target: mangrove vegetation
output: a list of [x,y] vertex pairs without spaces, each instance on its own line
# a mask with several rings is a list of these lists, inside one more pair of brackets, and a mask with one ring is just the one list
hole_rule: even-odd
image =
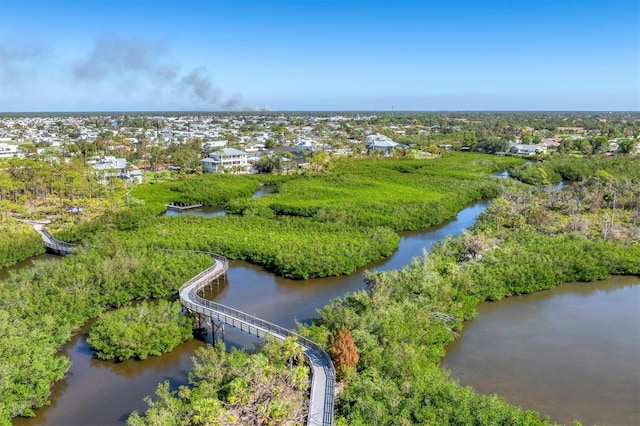
[[[533,186],[507,181],[502,193],[481,216],[476,226],[462,235],[449,238],[401,270],[367,274],[367,288],[335,300],[320,311],[320,316],[310,324],[300,326],[300,332],[320,343],[333,355],[340,372],[343,388],[338,397],[336,411],[336,424],[344,425],[479,424],[545,425],[552,422],[542,414],[511,406],[495,395],[481,395],[451,379],[448,372],[439,367],[446,344],[454,339],[466,320],[474,318],[477,303],[554,287],[568,281],[589,281],[607,278],[612,274],[640,274],[640,221],[637,192],[640,183],[634,175],[638,162],[612,159],[594,163],[579,185],[569,185],[562,190],[546,185]],[[194,418],[168,412],[186,401],[178,392],[168,395],[160,385],[157,399],[149,401],[152,407],[145,417],[147,422],[158,419],[156,407],[163,407],[166,421],[177,420],[177,424],[206,424]],[[190,394],[189,407],[198,407],[206,401]],[[543,165],[551,168],[560,166],[565,160]],[[621,166],[626,172],[616,173]],[[131,419],[140,421],[137,414]]]
[[[496,198],[472,230],[447,240],[400,271],[369,273],[366,289],[332,301],[312,324],[301,326],[301,332],[323,345],[335,359],[343,387],[336,406],[337,424],[545,424],[550,422],[538,413],[510,406],[496,396],[483,396],[457,384],[438,365],[446,345],[475,313],[476,303],[554,287],[564,282],[601,279],[613,274],[640,274],[640,166],[636,157],[570,159],[560,158],[526,164],[518,158],[454,152],[426,159],[336,159],[330,169],[287,176],[182,176],[176,180],[143,184],[134,189],[118,184],[103,187],[68,165],[69,178],[85,179],[80,193],[49,183],[15,188],[17,182],[26,182],[29,163],[2,168],[0,177],[15,189],[2,192],[2,202],[11,203],[11,214],[0,218],[16,239],[0,245],[7,266],[43,250],[37,234],[14,218],[27,193],[40,208],[22,218],[36,219],[52,215],[61,219],[49,227],[59,239],[83,241],[77,252],[57,262],[44,262],[0,282],[0,423],[8,424],[13,416],[33,416],[33,410],[47,403],[51,384],[64,376],[70,362],[57,351],[79,326],[107,309],[125,307],[101,314],[90,337],[99,358],[141,358],[162,353],[190,336],[188,318],[177,313],[177,304],[127,306],[132,300],[171,297],[186,280],[211,265],[211,257],[185,250],[205,250],[256,263],[283,276],[300,279],[352,273],[372,261],[390,255],[399,243],[398,231],[423,228],[450,219],[469,202],[489,197]],[[269,342],[254,355],[209,348],[198,351],[189,384],[175,391],[162,383],[147,412],[130,416],[129,424],[209,424],[218,422],[298,424],[304,420],[309,373],[294,345]],[[224,206],[228,216],[211,218],[160,215],[169,201]],[[263,183],[275,186],[275,193],[256,198],[250,197]],[[522,183],[497,178],[491,173],[508,168]],[[80,197],[88,208],[77,214],[67,212]],[[551,185],[561,179],[574,181],[563,189]],[[158,338],[138,337],[157,327]]]
[[121,361],[131,358],[143,360],[150,356],[158,356],[173,349],[179,344],[193,337],[193,319],[188,315],[182,313],[181,304],[177,301],[171,302],[161,299],[154,303],[142,302],[134,306],[128,306],[105,312],[99,316],[96,322],[91,328],[90,334],[87,340],[97,357],[105,360],[114,359]]

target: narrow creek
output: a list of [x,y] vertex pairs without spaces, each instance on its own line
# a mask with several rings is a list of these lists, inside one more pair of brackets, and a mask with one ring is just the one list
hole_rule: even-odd
[[[14,419],[14,425],[104,425],[123,424],[132,410],[146,410],[145,396],[153,395],[157,383],[168,379],[173,387],[186,383],[188,371],[192,365],[190,358],[196,349],[204,344],[194,340],[180,346],[170,353],[143,361],[107,362],[93,358],[85,337],[91,325],[87,324],[62,350],[74,361],[68,377],[54,385],[50,406],[37,410],[35,419]],[[280,278],[248,262],[231,261],[227,282],[210,288],[206,297],[290,328],[295,327],[295,321],[305,322],[317,315],[317,310],[334,298],[364,287],[364,270],[395,270],[409,263],[413,257],[419,256],[434,243],[442,240],[449,235],[458,234],[473,225],[477,217],[489,205],[484,200],[463,209],[455,219],[440,226],[420,231],[402,233],[399,247],[391,257],[370,264],[351,275],[301,281]],[[576,415],[572,411],[552,415],[554,419],[585,418],[589,409],[611,412],[618,410],[613,402],[618,394],[619,398],[630,398],[617,392],[634,395],[633,389],[611,389],[611,395],[606,401],[592,408],[589,400],[583,401]],[[640,356],[640,347],[632,346],[628,352],[612,354],[611,370],[619,367],[629,374],[628,365]],[[257,340],[227,327],[225,334],[227,345],[250,347]],[[559,357],[545,358],[549,350],[534,351],[541,357],[539,362],[560,375],[565,374],[564,363],[553,365]],[[543,407],[537,408],[538,400],[546,398],[544,392],[526,394],[525,407],[539,409],[542,413],[551,415],[551,411]],[[448,355],[442,364],[464,383],[464,372],[456,376],[460,363],[455,356]],[[634,331],[629,322],[615,325],[620,329],[614,336],[626,335],[627,341]],[[516,331],[511,340],[527,339],[532,332],[525,328],[530,324],[525,321],[522,330]],[[573,395],[562,395],[552,397],[560,412]],[[509,398],[509,389],[494,390],[478,389],[482,392],[498,392],[510,402],[521,404]],[[588,353],[578,362],[591,363],[590,349],[581,346],[577,349]],[[597,386],[602,377],[595,373],[584,379]],[[521,385],[519,376],[513,376],[510,387],[518,389]],[[478,319],[467,323],[463,336],[483,317],[482,313]],[[475,354],[477,349],[472,345],[460,351]],[[493,304],[498,311],[503,303],[520,298],[515,298]],[[505,371],[527,367],[514,367],[503,363]],[[609,334],[608,328],[598,329],[598,333]],[[508,326],[514,323],[510,318],[502,321]],[[634,310],[633,306],[624,305],[623,310]],[[509,349],[505,349],[506,358],[518,358],[518,356],[509,357]],[[640,288],[637,283],[628,285],[636,290]],[[530,303],[527,309],[535,310],[535,303]],[[454,343],[459,345],[466,341],[465,337]],[[554,334],[548,331],[540,334],[548,336]],[[602,291],[604,298],[612,292]],[[483,370],[483,365],[471,368]],[[517,318],[519,311],[510,313]],[[563,347],[573,345],[569,340]],[[567,326],[558,324],[558,330]],[[604,421],[598,424],[615,424]],[[603,283],[593,283],[596,288]],[[449,354],[455,350],[450,345]],[[501,348],[501,342],[493,345]],[[600,374],[612,374],[609,370]],[[584,309],[589,313],[595,309]],[[495,328],[500,324],[491,324]]]
[[[63,349],[73,362],[68,377],[54,385],[50,405],[37,410],[35,419],[15,418],[14,425],[104,425],[123,424],[132,410],[146,410],[145,396],[154,394],[157,383],[168,379],[173,387],[187,383],[187,373],[192,365],[190,358],[201,342],[193,340],[160,357],[152,357],[144,361],[129,360],[121,363],[106,362],[94,358],[86,340],[90,324],[86,324],[82,329]],[[413,257],[421,255],[424,249],[450,235],[457,234],[473,225],[477,217],[489,204],[485,201],[479,201],[462,210],[454,220],[437,227],[415,232],[402,233],[399,247],[391,257],[370,264],[351,275],[301,281],[282,278],[246,262],[231,261],[227,282],[218,287],[213,286],[206,297],[260,317],[283,326],[291,328],[295,326],[295,321],[307,321],[316,315],[316,311],[334,298],[364,287],[364,271],[397,269],[410,262]],[[227,327],[225,333],[225,340],[228,345],[251,347],[255,339]]]

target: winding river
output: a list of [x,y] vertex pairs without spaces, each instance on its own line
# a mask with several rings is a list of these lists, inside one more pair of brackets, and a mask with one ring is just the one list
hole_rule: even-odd
[[[87,324],[62,350],[74,361],[68,377],[54,385],[51,405],[37,410],[35,419],[14,419],[14,425],[103,425],[122,424],[132,410],[145,410],[144,396],[153,394],[158,382],[169,380],[173,387],[186,383],[187,372],[192,366],[190,355],[203,344],[194,340],[180,346],[169,354],[143,361],[107,362],[94,359],[86,342]],[[294,327],[296,320],[306,322],[316,315],[316,311],[334,298],[364,287],[364,268],[351,275],[299,281],[278,277],[246,262],[231,261],[227,282],[209,288],[206,297],[289,328]],[[432,245],[450,235],[459,233],[471,226],[488,204],[482,200],[462,210],[455,219],[443,225],[416,232],[402,233],[399,247],[390,258],[369,264],[367,270],[385,270],[401,268]],[[500,381],[503,387],[495,390],[478,387],[481,392],[498,392],[511,402],[521,403],[510,398],[510,392],[521,387],[520,376],[505,377],[510,371],[528,368],[511,364],[517,357],[509,356],[511,349],[505,349],[507,360],[499,364],[505,372]],[[640,349],[637,345],[626,353],[611,353],[611,368],[626,367],[639,357]],[[452,344],[443,364],[462,380],[469,374],[458,368],[467,362],[455,355],[455,348]],[[228,327],[225,335],[227,345],[250,347],[256,340]],[[548,350],[540,351],[534,350],[543,365],[560,375],[565,373],[564,363],[553,365],[557,358],[543,359]],[[614,336],[609,328],[617,328],[616,337],[621,333],[634,333],[628,322],[605,325],[598,329],[598,333]],[[528,394],[522,405],[550,414],[551,410],[536,404],[543,392]],[[502,319],[491,323],[484,333],[501,335],[500,326],[512,327],[515,321]],[[591,401],[582,401],[579,413],[552,414],[554,419],[585,417]],[[484,303],[478,319],[468,323],[464,332],[465,337],[454,343],[461,346],[473,332],[471,328],[482,322]],[[616,397],[614,392],[612,397],[595,408],[602,410],[602,404],[606,405],[608,414],[618,410],[613,404]],[[518,318],[524,308],[536,311],[536,301],[532,300],[510,314]],[[528,331],[522,330],[508,339],[529,339]],[[496,310],[514,300],[525,300],[519,297],[492,304]],[[553,396],[561,412],[566,398]],[[478,349],[474,347],[460,349],[460,353],[469,352],[472,357]],[[592,358],[587,356],[571,362],[590,363]],[[626,286],[637,291],[640,287],[637,280]],[[613,292],[596,292],[600,298],[606,298]],[[596,375],[590,377],[591,383],[600,383],[600,378]],[[635,394],[627,388],[614,391]],[[568,286],[547,293],[564,292]],[[472,370],[485,370],[484,366],[473,366]],[[581,346],[577,349],[590,353],[590,349]],[[574,344],[569,340],[562,348]],[[553,334],[548,331],[540,334],[547,336]],[[626,339],[633,339],[634,335],[627,335]],[[524,329],[530,324],[524,320]],[[591,301],[599,306],[600,300]],[[636,403],[639,392],[635,389]],[[604,283],[594,283],[597,288]],[[625,305],[624,309],[635,309]],[[494,347],[502,345],[493,343]]]

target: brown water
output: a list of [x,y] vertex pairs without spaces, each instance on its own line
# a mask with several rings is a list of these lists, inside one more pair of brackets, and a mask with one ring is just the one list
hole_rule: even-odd
[[[170,217],[174,216],[187,215],[207,217],[224,216],[227,214],[222,206],[209,206],[195,209],[183,210],[167,210],[163,215]],[[264,185],[254,192],[252,195],[253,198],[258,198],[275,192],[275,187],[268,185]]]
[[605,281],[590,283],[570,283],[552,290],[479,304],[477,318],[467,323],[458,340],[447,346],[447,354],[442,364],[464,385],[470,385],[483,394],[496,393],[509,402],[550,416],[551,420],[569,424],[576,418],[586,425],[640,425],[640,277],[614,277]]
[[[86,340],[89,324],[62,349],[73,361],[69,377],[55,384],[51,398],[51,405],[37,410],[34,419],[14,418],[14,425],[105,425],[122,424],[133,410],[146,410],[145,396],[153,394],[158,383],[168,379],[174,388],[187,382],[187,372],[193,366],[190,358],[201,343],[194,341],[188,342],[160,357],[153,357],[144,361],[106,362],[94,358]],[[349,276],[333,277],[301,281],[279,278],[259,267],[245,262],[231,261],[227,282],[209,288],[206,297],[286,327],[295,327],[295,320],[306,321],[317,315],[315,310],[325,305],[332,299],[364,287],[364,268]],[[487,207],[487,202],[478,202],[460,212],[455,220],[441,226],[417,232],[402,233],[398,250],[390,258],[371,263],[367,268],[373,270],[397,269],[408,263],[415,256],[420,256],[425,248],[449,235],[460,233],[472,225],[478,216]],[[225,344],[252,348],[257,339],[228,327],[225,331]]]
[[10,267],[4,268],[0,268],[0,281],[6,279],[13,273],[27,268],[31,268],[35,266],[38,262],[44,261],[57,260],[61,257],[46,253],[40,255],[34,256],[28,259],[18,263]]
[[[53,386],[52,405],[37,410],[35,419],[14,419],[14,425],[103,425],[122,424],[132,410],[145,410],[144,396],[153,395],[158,382],[169,380],[173,387],[186,383],[187,372],[192,366],[190,358],[201,343],[195,341],[187,342],[168,354],[143,361],[128,361],[121,363],[106,362],[94,359],[86,341],[87,326],[65,346],[64,351],[73,361],[69,377]],[[286,327],[294,327],[296,320],[306,322],[317,315],[316,310],[325,305],[332,299],[364,287],[364,268],[349,276],[335,277],[298,281],[277,277],[257,266],[242,262],[232,261],[227,281],[209,289],[207,297]],[[479,202],[461,211],[456,219],[444,225],[417,232],[403,233],[398,250],[389,258],[375,262],[366,267],[371,270],[398,269],[410,262],[413,257],[419,256],[434,243],[450,235],[460,233],[472,225],[488,204],[484,202]],[[258,340],[228,327],[225,332],[226,345],[250,347]],[[599,377],[592,377],[590,381],[599,382]],[[529,395],[535,399],[540,395]]]

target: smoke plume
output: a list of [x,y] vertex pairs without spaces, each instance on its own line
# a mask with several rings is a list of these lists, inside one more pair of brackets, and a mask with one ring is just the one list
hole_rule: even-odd
[[126,87],[130,87],[132,82],[151,88],[151,94],[169,93],[190,102],[206,107],[236,108],[240,104],[241,95],[234,95],[225,98],[221,89],[215,86],[211,75],[204,67],[196,67],[186,72],[181,72],[180,67],[171,57],[168,45],[162,42],[155,42],[131,38],[126,38],[113,34],[105,34],[98,39],[90,52],[84,60],[75,63],[71,69],[76,83],[93,83],[107,81],[127,82]]

